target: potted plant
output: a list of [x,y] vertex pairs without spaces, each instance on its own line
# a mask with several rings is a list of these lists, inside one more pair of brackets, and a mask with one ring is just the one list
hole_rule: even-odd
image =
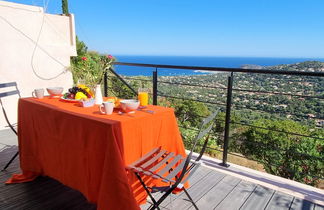
[[80,83],[84,84],[89,87],[95,91],[96,104],[102,104],[101,83],[103,80],[104,74],[110,67],[111,69],[112,64],[116,59],[111,55],[100,55],[96,52],[88,52],[82,56],[78,56],[74,65],[73,66],[73,75],[75,83],[81,84]]

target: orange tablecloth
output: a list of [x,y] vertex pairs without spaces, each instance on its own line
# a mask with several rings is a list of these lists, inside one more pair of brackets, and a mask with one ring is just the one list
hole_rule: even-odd
[[83,193],[90,202],[96,203],[99,209],[139,209],[138,205],[145,200],[146,195],[142,187],[138,184],[134,175],[125,171],[125,166],[136,160],[154,147],[161,146],[165,149],[185,155],[185,150],[179,132],[173,109],[156,106],[148,106],[147,110],[153,110],[154,114],[139,110],[132,114],[119,114],[115,112],[111,115],[101,115],[97,106],[84,108],[74,103],[67,103],[60,100],[47,98],[43,99],[25,98],[19,100],[18,113],[18,132],[20,159],[20,163],[23,174],[14,176],[6,183],[13,183],[30,181],[40,175],[49,176],[72,188],[76,189]]

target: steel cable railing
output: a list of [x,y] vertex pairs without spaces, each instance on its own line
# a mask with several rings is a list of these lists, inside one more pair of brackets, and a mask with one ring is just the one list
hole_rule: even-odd
[[[153,86],[153,97],[168,98],[179,100],[188,100],[208,104],[212,106],[216,105],[224,107],[227,110],[232,108],[232,103],[230,100],[230,106],[227,104],[214,101],[206,100],[206,97],[202,99],[196,96],[194,97],[189,97],[191,93],[186,95],[180,92],[181,95],[170,94],[159,90],[160,88],[168,90],[170,88],[166,85],[181,87],[189,87],[199,89],[210,90],[214,89],[223,90],[227,90],[227,100],[229,96],[228,93],[230,87],[230,92],[234,91],[236,94],[240,93],[240,95],[245,93],[249,94],[254,94],[253,97],[265,95],[266,96],[272,95],[277,96],[293,97],[307,99],[313,99],[320,100],[324,99],[324,95],[311,95],[278,91],[258,90],[253,90],[246,88],[233,88],[231,85],[226,87],[214,85],[204,85],[188,82],[173,81],[168,77],[163,77],[167,79],[157,81],[157,68],[168,68],[192,70],[196,70],[197,67],[146,64],[120,63],[115,63],[118,65],[123,65],[149,67],[155,68],[155,77],[146,77],[147,79],[132,77],[123,77],[123,79],[127,81],[152,82]],[[324,72],[304,72],[273,70],[258,70],[230,68],[215,68],[209,67],[201,68],[199,67],[200,70],[229,72],[235,72],[257,74],[276,74],[276,78],[280,75],[288,79],[287,75],[294,76],[312,77],[316,76],[320,78],[324,78]],[[287,112],[283,110],[261,110],[257,108],[234,103],[233,104],[235,112],[240,112],[244,110],[249,110],[254,112],[258,112],[281,116],[285,116],[289,115],[295,119],[304,119],[323,120],[321,117]],[[239,121],[240,122],[223,119],[217,119],[226,124],[231,124],[282,133],[289,135],[323,141],[324,139],[320,136],[312,136],[294,132],[289,132],[272,128],[259,126],[247,122]],[[292,151],[288,148],[284,148],[273,146],[272,149],[280,153],[285,153],[294,154],[294,157],[298,157],[318,161],[324,161],[323,157],[319,157],[296,151]],[[225,135],[223,149],[211,147],[208,148],[225,153],[223,157],[223,163],[224,161],[224,157],[228,154],[244,158],[246,158],[246,156],[231,152],[227,150],[228,145],[224,145],[226,141],[227,143],[231,137]],[[261,147],[265,147],[266,144],[258,142],[247,142],[250,144]],[[218,92],[212,97],[224,97],[224,95]],[[184,127],[180,125],[181,129],[189,129],[193,131],[195,130],[190,127]],[[222,135],[218,134],[213,137],[219,139]],[[312,91],[307,89],[303,93],[312,93]],[[314,175],[313,178],[322,178],[324,177]],[[293,81],[294,82],[301,82],[300,78]],[[225,129],[224,133],[229,131],[229,126]],[[256,161],[262,163],[261,159],[254,159]],[[279,167],[280,165],[271,164],[274,166]],[[297,172],[291,170],[292,174]],[[205,117],[196,115],[195,117]],[[252,155],[248,157],[253,159]],[[304,172],[296,171],[302,174]],[[314,86],[319,87],[316,83]],[[304,77],[303,80],[308,81]],[[313,79],[315,83],[317,80]],[[271,99],[271,102],[275,99]]]

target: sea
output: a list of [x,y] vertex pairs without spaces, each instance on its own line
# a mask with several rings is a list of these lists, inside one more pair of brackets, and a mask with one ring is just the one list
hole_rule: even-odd
[[[257,65],[266,67],[267,66],[272,66],[282,64],[292,64],[307,61],[319,61],[324,62],[324,58],[282,58],[260,57],[217,57],[183,56],[149,56],[121,55],[117,55],[116,58],[118,62],[140,63],[147,64],[162,64],[169,65],[192,66],[215,67],[239,68],[243,65]],[[156,69],[153,68],[116,65],[115,69],[119,74],[127,76],[152,76],[152,71]],[[209,74],[198,69],[195,70],[175,69],[164,69],[158,68],[158,76],[175,76],[194,75]]]

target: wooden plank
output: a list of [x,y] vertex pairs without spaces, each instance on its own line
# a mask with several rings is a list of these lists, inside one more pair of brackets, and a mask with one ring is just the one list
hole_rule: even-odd
[[12,131],[12,135],[8,136],[4,134],[2,134],[6,136],[0,136],[1,141],[0,139],[0,151],[4,150],[2,149],[7,149],[13,147],[17,147],[18,143],[18,139],[16,135],[12,130],[11,133]]
[[163,175],[169,171],[175,164],[182,159],[182,156],[181,155],[177,155],[176,157],[175,155],[175,158],[161,170],[157,173],[158,176],[163,177]]
[[159,169],[162,165],[166,163],[171,157],[174,157],[174,153],[172,152],[168,154],[163,160],[158,163],[153,167],[148,170],[152,173]]
[[[43,197],[45,192],[47,196],[51,196],[52,193],[56,191],[56,187],[53,182],[52,183],[50,179],[45,179],[41,177],[36,180],[32,182],[19,184],[22,186],[9,185],[5,185],[3,188],[10,194],[7,194],[1,193],[3,198],[7,203],[10,207],[15,207],[17,208],[26,205],[26,202],[31,203],[38,201],[36,200],[38,199],[33,199],[35,195],[35,198],[39,198]],[[50,187],[50,192],[46,193],[48,191],[44,190],[48,187]],[[4,208],[7,206],[5,205],[0,205],[0,207]],[[38,186],[37,188],[31,186]]]
[[0,135],[1,139],[0,143],[3,143],[4,139],[2,138],[6,138],[17,137],[15,133],[9,128],[5,129],[0,130]]
[[[200,167],[202,168],[198,168],[197,170],[192,176],[189,181],[189,183],[190,187],[188,188],[192,187],[193,186],[205,176],[211,172],[211,170],[205,167]],[[140,209],[147,209],[150,205],[151,204],[147,204],[151,202],[149,196],[148,198],[148,202],[140,207],[142,208]],[[152,194],[155,199],[159,199],[157,198],[161,197],[162,193],[158,192]],[[170,199],[168,198],[159,206],[167,206],[170,201]],[[174,196],[171,198],[174,200],[177,198]]]
[[0,98],[9,96],[13,95],[17,95],[18,97],[19,91],[15,90],[14,90],[12,91],[11,91],[0,93]]
[[256,184],[242,180],[239,184],[235,186],[235,188],[214,208],[219,210],[224,209],[239,209],[243,204],[246,200],[252,193],[256,187]]
[[1,184],[0,189],[5,191],[0,194],[0,209],[95,209],[95,205],[88,203],[84,197],[81,193],[77,191],[67,187],[52,179],[45,177],[38,177],[35,181],[27,183],[23,183],[14,185],[7,185]]
[[182,171],[182,170],[184,167],[186,161],[184,160],[175,168],[173,168],[175,169],[164,178],[166,179],[162,181],[167,182],[170,180],[171,180],[176,176],[177,176],[180,171]]
[[0,83],[0,88],[10,87],[15,86],[17,86],[17,83],[15,82],[10,82],[6,83]]
[[201,164],[200,162],[196,163],[198,162],[196,162],[192,163],[189,167],[190,168],[189,171],[185,172],[187,173],[182,181],[181,180],[181,185],[183,185],[188,181],[186,180],[190,180],[191,177],[194,173],[195,175],[196,169],[197,171],[199,167],[200,169]]
[[275,191],[271,189],[258,185],[251,195],[241,207],[240,210],[260,209],[264,209],[267,205],[269,201],[273,195]]
[[146,169],[147,167],[151,165],[164,155],[166,152],[166,150],[161,150],[158,154],[152,157],[141,165],[137,167],[143,168],[141,169]]
[[209,169],[204,167],[199,167],[201,168],[198,168],[196,172],[190,177],[189,182],[189,186],[190,184],[189,188],[191,188],[193,186],[206,176],[213,171]]
[[[17,158],[9,167],[6,171],[0,173],[0,209],[12,210],[21,209],[31,209],[35,210],[52,209],[67,209],[90,210],[96,210],[96,205],[88,203],[85,197],[79,192],[63,185],[56,181],[47,177],[40,177],[32,182],[8,185],[4,184],[5,181],[13,175],[11,174],[20,172],[19,165],[19,161]],[[0,152],[0,158],[10,159],[15,152],[16,151],[4,154]]]
[[[235,187],[240,181],[240,179],[230,176],[225,176],[220,182],[213,186],[213,188],[204,194],[196,203],[197,207],[201,209],[212,209],[220,203]],[[193,210],[195,209],[192,205],[189,209]]]
[[[79,192],[65,186],[50,178],[42,177],[36,181],[22,184],[6,185],[4,183],[12,174],[20,171],[19,166],[19,161],[17,158],[5,172],[0,172],[0,209],[31,209],[35,210],[48,209],[64,209],[95,210],[97,206],[87,202],[83,195]],[[217,183],[215,183],[215,178],[212,174],[217,173],[221,176],[225,176],[223,174],[202,166],[194,173],[190,180],[190,186],[188,190],[196,202],[200,209],[212,209],[219,203],[227,198],[235,189],[233,185],[237,184],[240,180],[231,176],[227,176]],[[324,207],[316,204],[281,193],[275,192],[267,204],[266,209],[289,209],[303,210],[305,209],[324,210]],[[245,203],[240,207],[247,210],[250,205],[254,209],[264,209],[261,200],[267,200],[269,193],[260,186],[257,186],[251,195],[247,198]],[[183,192],[166,199],[162,206],[174,209],[184,209],[188,208],[192,209],[192,205],[187,199],[186,195]],[[15,154],[17,148],[11,150],[0,151],[0,166]],[[154,197],[161,196],[161,193],[154,193]],[[6,136],[4,131],[0,131],[0,135]],[[224,208],[227,210],[233,210],[239,208]],[[142,206],[147,208],[149,204]],[[12,132],[8,128],[7,132]],[[236,202],[233,198],[232,203]],[[170,205],[170,199],[173,202]],[[0,136],[0,143],[2,139]],[[261,192],[265,194],[260,195]],[[237,179],[237,182],[233,181]],[[229,188],[232,185],[232,189]]]
[[295,197],[291,205],[290,210],[313,210],[315,206],[315,204],[309,201],[298,198]]
[[[206,178],[213,170],[203,167],[202,167],[195,172],[197,173],[194,173],[189,181],[190,186],[189,189],[193,188],[196,184],[197,186],[201,180],[206,179]],[[170,202],[172,202],[177,199],[182,195],[185,193],[183,192],[182,192],[178,194],[166,199],[162,202],[160,206],[163,207],[164,207],[168,206]],[[154,193],[158,196],[161,196],[161,192],[160,194]],[[154,196],[155,197],[156,199],[156,196]]]
[[141,210],[147,210],[151,205],[151,203],[147,202],[147,203],[140,206]]
[[151,151],[147,153],[142,157],[131,164],[126,168],[133,168],[135,167],[143,162],[148,161],[146,160],[152,156],[152,155],[160,150],[160,147],[156,148],[155,148],[151,150]]
[[288,210],[290,207],[292,203],[294,197],[293,196],[276,191],[267,205],[265,209],[268,210]]
[[[224,174],[215,171],[211,171],[209,174],[195,184],[195,185],[188,189],[188,192],[192,198],[195,202],[199,200],[202,196],[220,182],[225,176]],[[172,207],[172,209],[184,209],[188,208],[193,205],[192,204],[189,200],[185,193],[181,193],[178,198],[168,205],[167,207]]]

